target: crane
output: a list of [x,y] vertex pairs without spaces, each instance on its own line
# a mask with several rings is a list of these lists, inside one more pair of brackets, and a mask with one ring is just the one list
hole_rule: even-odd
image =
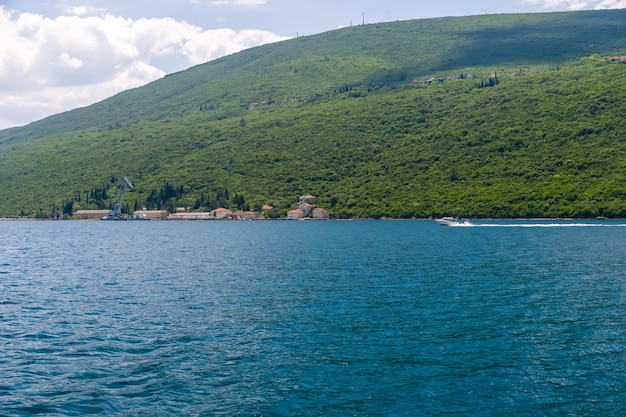
[[127,177],[123,177],[123,180],[121,188],[121,196],[119,202],[115,203],[113,209],[109,211],[108,217],[102,218],[105,220],[116,220],[125,219],[121,215],[121,211],[125,194],[127,188],[133,189],[133,185]]

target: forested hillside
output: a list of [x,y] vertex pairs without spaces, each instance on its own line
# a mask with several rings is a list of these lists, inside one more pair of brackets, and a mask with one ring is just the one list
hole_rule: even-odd
[[626,10],[483,16],[419,20],[358,26],[255,48],[176,73],[141,88],[127,91],[94,105],[51,117],[27,126],[0,131],[0,216],[69,216],[77,208],[108,208],[118,196],[122,176],[129,177],[137,187],[126,195],[127,209],[187,207],[201,212],[220,206],[255,209],[270,203],[282,214],[292,208],[300,194],[314,194],[333,217],[396,217],[401,218],[459,215],[469,217],[626,217],[626,64],[619,57],[626,55]]

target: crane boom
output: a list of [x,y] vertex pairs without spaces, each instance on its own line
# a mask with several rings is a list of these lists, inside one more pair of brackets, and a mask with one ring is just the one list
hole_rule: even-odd
[[121,210],[123,203],[124,198],[127,188],[133,189],[133,185],[127,177],[123,177],[123,180],[121,188],[121,196],[119,202],[114,205],[113,209],[109,211],[108,219],[116,220],[120,219],[121,214]]

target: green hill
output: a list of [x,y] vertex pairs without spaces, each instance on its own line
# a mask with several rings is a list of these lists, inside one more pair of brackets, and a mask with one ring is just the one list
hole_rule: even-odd
[[210,209],[219,206],[254,209],[269,202],[284,214],[304,192],[319,196],[317,202],[335,217],[426,217],[447,214],[475,217],[595,216],[626,217],[626,131],[623,120],[626,109],[626,65],[608,58],[626,55],[626,10],[480,16],[419,20],[358,26],[254,48],[173,74],[143,87],[127,91],[96,104],[41,120],[28,126],[0,131],[0,215],[46,216],[79,208],[107,208],[117,196],[122,176],[129,176],[137,188],[126,196],[129,211],[136,207]]

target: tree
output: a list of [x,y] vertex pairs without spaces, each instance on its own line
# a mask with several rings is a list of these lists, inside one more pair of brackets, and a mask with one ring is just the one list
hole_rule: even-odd
[[64,204],[62,209],[62,213],[68,215],[72,215],[73,213],[73,211],[74,201],[70,200]]

